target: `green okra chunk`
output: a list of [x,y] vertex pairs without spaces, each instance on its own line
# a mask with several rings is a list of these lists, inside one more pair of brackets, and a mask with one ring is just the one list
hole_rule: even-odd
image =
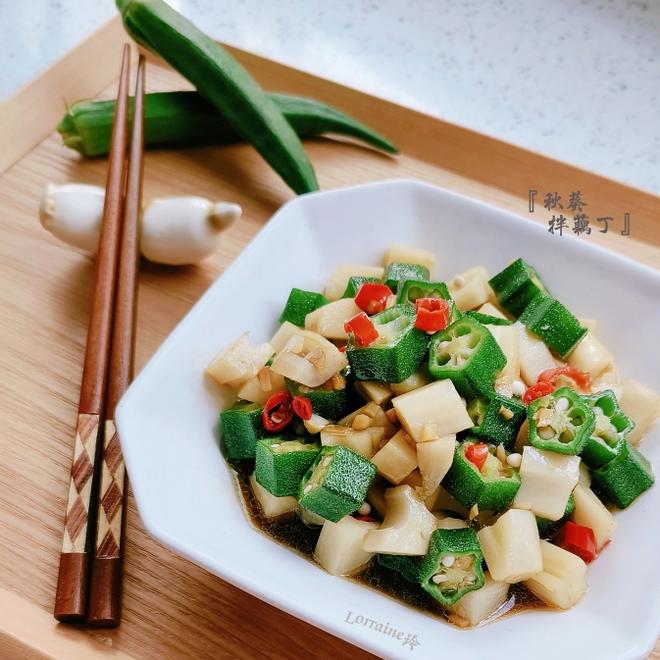
[[447,300],[450,304],[451,308],[450,317],[450,323],[456,320],[463,315],[456,305],[448,290],[447,285],[443,282],[429,282],[424,280],[412,279],[399,281],[397,296],[397,304],[412,304],[414,307],[416,300],[423,298],[434,298]]
[[430,274],[428,268],[418,264],[402,263],[392,262],[385,268],[384,282],[396,293],[400,282],[406,280],[417,280],[428,281]]
[[329,302],[322,294],[315,292],[311,292],[296,288],[292,288],[284,308],[279,318],[280,324],[288,321],[300,327],[304,327],[306,315]]
[[618,455],[627,435],[635,426],[634,422],[624,414],[617,402],[616,397],[611,390],[606,390],[588,397],[584,397],[585,401],[590,404],[595,415],[595,425],[592,434],[588,439],[581,453],[582,459],[587,466],[593,469],[600,468]]
[[531,402],[527,410],[527,417],[529,424],[529,444],[538,449],[557,452],[562,454],[577,455],[582,452],[595,427],[595,416],[590,403],[569,387],[562,387],[549,394]]
[[467,593],[481,588],[484,584],[484,576],[482,568],[483,557],[476,532],[468,527],[459,529],[436,529],[431,536],[428,553],[422,559],[420,569],[420,583],[423,589],[441,604],[445,606],[453,605]]
[[397,304],[409,303],[414,304],[417,299],[422,298],[435,298],[447,300],[453,300],[447,286],[444,282],[432,282],[421,279],[407,279],[400,282],[398,286],[397,299]]
[[334,523],[357,510],[363,503],[367,492],[376,474],[376,466],[368,460],[351,450],[341,445],[323,447],[316,459],[303,478],[298,491],[298,499],[300,506]]
[[488,281],[501,305],[515,317],[520,316],[529,303],[538,296],[549,295],[548,289],[542,281],[536,270],[522,259],[518,259]]
[[579,320],[559,301],[549,296],[536,296],[527,306],[519,319],[530,331],[540,337],[552,351],[564,358],[570,353],[587,333],[588,329],[580,324]]
[[341,389],[334,389],[330,386],[323,385],[316,388],[309,388],[289,379],[285,379],[285,383],[288,390],[293,396],[299,395],[308,398],[312,405],[314,412],[322,417],[333,421],[337,421],[346,415],[348,410],[348,389],[345,387]]
[[255,457],[255,449],[257,441],[262,438],[272,436],[263,427],[261,416],[263,408],[259,404],[239,401],[233,406],[220,414],[220,424],[222,439],[227,456],[231,460],[249,459]]
[[420,572],[422,557],[417,556],[382,554],[378,554],[376,558],[379,564],[399,574],[407,580],[416,584],[420,584]]
[[640,495],[651,487],[655,480],[650,462],[626,441],[620,446],[618,455],[603,466],[592,472],[594,482],[597,490],[604,494],[606,498],[621,508],[626,508]]
[[575,506],[575,499],[572,493],[568,499],[564,515],[558,521],[552,521],[546,518],[536,516],[536,521],[540,537],[546,539],[551,537],[556,533],[563,523],[567,521],[573,513]]
[[521,484],[520,476],[517,470],[499,459],[496,454],[496,446],[488,445],[489,453],[481,469],[466,457],[466,452],[471,445],[482,444],[470,437],[456,447],[452,465],[442,482],[442,486],[457,500],[468,509],[477,504],[480,511],[499,511],[507,507],[514,498]]
[[275,496],[297,496],[301,480],[319,453],[321,448],[318,444],[307,444],[297,440],[289,440],[279,437],[257,440],[255,455],[255,477],[258,483]]
[[433,336],[429,348],[429,358],[428,365],[431,375],[437,379],[450,379],[459,393],[464,397],[489,396],[493,393],[493,384],[496,376],[506,364],[506,358],[489,330],[472,318],[464,316]]
[[347,346],[347,355],[353,376],[358,380],[374,380],[384,382],[401,382],[410,376],[420,365],[424,359],[428,344],[428,336],[423,332],[415,328],[415,310],[409,305],[395,305],[370,318],[378,332],[378,340],[366,347],[358,345],[351,336]]
[[472,310],[465,312],[465,315],[476,320],[480,323],[484,325],[511,325],[511,321],[505,318],[498,317],[482,313],[475,311]]
[[481,397],[468,402],[467,410],[474,423],[474,427],[470,430],[470,434],[493,444],[503,444],[507,448],[511,446],[515,440],[519,430],[526,417],[526,406],[517,401],[494,393],[489,399]]
[[341,298],[354,298],[357,294],[362,284],[369,283],[380,283],[379,279],[375,277],[365,276],[351,276],[348,281],[347,286]]

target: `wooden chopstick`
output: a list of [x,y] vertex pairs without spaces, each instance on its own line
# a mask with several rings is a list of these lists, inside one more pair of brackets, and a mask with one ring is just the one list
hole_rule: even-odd
[[54,616],[61,621],[80,621],[86,618],[90,553],[94,551],[96,495],[98,476],[99,435],[103,410],[111,334],[118,251],[124,202],[127,130],[128,126],[128,96],[130,49],[127,43],[123,50],[121,70],[109,160],[102,225],[96,264],[92,303],[83,368],[71,471],[57,586]]
[[139,221],[142,195],[144,139],[143,103],[144,99],[145,59],[140,55],[136,80],[132,135],[130,147],[122,235],[121,239],[106,399],[103,448],[97,522],[97,530],[89,599],[88,624],[98,627],[114,627],[119,625],[120,618],[126,486],[125,468],[114,420],[115,407],[131,381],[133,368],[139,258]]

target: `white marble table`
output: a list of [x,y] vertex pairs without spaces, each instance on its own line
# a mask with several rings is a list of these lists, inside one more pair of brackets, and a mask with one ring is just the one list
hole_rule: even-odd
[[[504,0],[500,2],[429,0],[174,0],[171,2],[212,35],[234,45],[415,108],[637,186],[660,193],[660,2],[603,0]],[[113,0],[0,0],[0,101],[106,21],[115,13]]]

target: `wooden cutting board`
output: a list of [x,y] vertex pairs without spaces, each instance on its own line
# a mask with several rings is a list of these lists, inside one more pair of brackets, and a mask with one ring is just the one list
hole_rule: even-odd
[[[0,384],[0,632],[0,658],[255,658],[370,657],[365,653],[242,592],[160,546],[145,534],[133,502],[129,500],[123,624],[115,631],[92,631],[57,625],[51,617],[90,296],[93,259],[59,243],[39,226],[37,212],[40,195],[47,182],[78,181],[104,185],[106,161],[87,161],[63,147],[53,129],[68,103],[85,97],[114,95],[124,33],[115,19],[0,107],[0,363],[3,369]],[[446,187],[547,224],[551,215],[538,203],[546,192],[582,192],[590,217],[611,216],[607,234],[592,219],[593,233],[580,239],[596,242],[656,268],[660,267],[660,198],[479,134],[249,54],[233,51],[268,90],[290,92],[326,100],[377,128],[399,145],[402,154],[394,158],[345,142],[322,139],[305,142],[323,189],[391,178],[414,178]],[[150,152],[146,158],[145,200],[161,195],[194,194],[239,202],[245,211],[242,220],[229,231],[219,253],[199,266],[179,268],[142,264],[140,288],[137,363],[139,369],[200,295],[229,264],[291,193],[249,146]],[[189,87],[176,75],[152,59],[147,70],[150,91]],[[528,212],[528,190],[538,190],[536,212]],[[624,212],[630,214],[630,236],[622,236]]]

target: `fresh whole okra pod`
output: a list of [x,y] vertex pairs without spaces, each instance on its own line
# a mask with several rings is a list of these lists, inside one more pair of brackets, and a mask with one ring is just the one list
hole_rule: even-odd
[[242,65],[222,47],[161,0],[116,0],[126,30],[138,43],[159,55],[191,82],[202,95],[225,117],[232,128],[245,137],[292,189],[298,194],[319,190],[314,171],[298,137],[281,112]]
[[[245,140],[218,111],[216,107],[195,91],[146,93],[144,100],[144,136],[145,148],[187,147],[231,144]],[[378,133],[337,109],[315,100],[283,94],[266,93],[300,138],[312,137],[330,133],[352,137],[378,149],[391,153],[396,153],[396,147]],[[116,100],[84,100],[71,105],[57,127],[65,145],[78,151],[86,157],[97,157],[107,155],[109,151]]]

